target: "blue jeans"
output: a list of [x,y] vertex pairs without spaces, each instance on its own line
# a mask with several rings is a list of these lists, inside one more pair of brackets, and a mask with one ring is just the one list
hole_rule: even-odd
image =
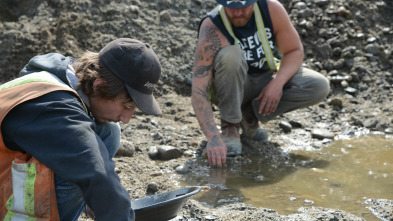
[[[67,182],[60,178],[59,176],[55,175],[55,184],[57,201],[60,218],[60,220],[71,221],[76,221],[85,208],[85,203],[81,189],[75,184]],[[120,146],[120,125],[117,123],[108,122],[104,123],[96,123],[96,132],[102,140],[106,146],[108,150],[109,155],[112,159],[115,155]]]

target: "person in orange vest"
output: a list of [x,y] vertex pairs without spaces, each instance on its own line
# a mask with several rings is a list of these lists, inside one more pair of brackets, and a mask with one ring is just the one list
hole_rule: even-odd
[[[192,89],[192,103],[196,117],[207,140],[207,154],[210,165],[221,167],[226,164],[226,158],[243,154],[240,136],[240,129],[246,137],[255,141],[267,142],[268,138],[267,130],[260,127],[258,122],[265,123],[281,114],[318,103],[326,97],[330,90],[328,79],[321,74],[302,65],[304,55],[302,43],[299,36],[282,4],[276,0],[216,0],[218,5],[202,19],[199,26],[198,43],[196,48],[193,72]],[[221,133],[214,120],[211,103],[216,104],[220,112]]]
[[109,43],[97,53],[87,52],[77,59],[53,53],[33,57],[20,73],[20,77],[0,85],[0,205],[0,220],[28,220],[36,218],[40,220],[76,220],[87,207],[91,210],[97,220],[134,220],[135,215],[131,207],[131,200],[128,193],[123,187],[115,170],[115,164],[112,158],[120,146],[120,127],[118,122],[128,123],[137,108],[149,115],[162,115],[161,111],[153,95],[153,91],[161,75],[161,66],[158,58],[150,45],[135,39],[119,38]]

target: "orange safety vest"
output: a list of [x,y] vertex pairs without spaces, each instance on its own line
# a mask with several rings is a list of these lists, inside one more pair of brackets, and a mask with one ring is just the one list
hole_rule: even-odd
[[[55,190],[54,173],[49,168],[27,153],[23,154],[17,151],[12,151],[5,146],[0,127],[0,220],[43,220],[60,220],[59,217]],[[60,90],[69,91],[76,93],[74,90],[63,83],[53,75],[46,72],[40,72],[27,75],[6,83],[0,86],[0,126],[7,113],[19,104],[51,92]]]

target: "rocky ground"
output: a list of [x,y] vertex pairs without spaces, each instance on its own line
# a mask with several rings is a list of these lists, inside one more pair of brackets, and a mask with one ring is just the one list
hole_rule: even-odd
[[[163,117],[147,117],[137,112],[130,124],[122,125],[123,133],[122,147],[115,159],[119,176],[133,199],[138,199],[153,193],[159,193],[180,188],[175,178],[191,173],[207,174],[209,168],[203,156],[204,137],[200,130],[190,103],[191,76],[198,24],[201,17],[215,6],[215,0],[152,0],[146,1],[138,0],[108,1],[82,0],[78,1],[62,0],[0,0],[0,84],[13,79],[30,58],[37,54],[57,52],[70,56],[77,57],[87,50],[97,51],[110,41],[119,37],[131,37],[150,43],[158,55],[163,67],[163,76],[155,93],[163,111]],[[252,155],[280,161],[285,153],[293,149],[321,149],[329,140],[373,132],[393,134],[393,107],[392,103],[393,87],[393,30],[391,24],[393,20],[393,2],[389,0],[280,0],[287,10],[304,43],[306,65],[322,73],[331,80],[331,92],[324,102],[311,107],[285,114],[263,126],[270,132],[270,142],[256,143],[243,138],[244,156],[229,160],[231,165],[242,164]],[[272,209],[252,207],[239,202],[216,208],[208,208],[192,199],[183,206],[176,220],[363,220],[355,215],[337,209],[323,208],[302,208],[297,214],[281,215]],[[368,199],[369,207],[380,220],[393,220],[393,196],[387,196],[388,199]],[[220,116],[215,111],[217,123]]]

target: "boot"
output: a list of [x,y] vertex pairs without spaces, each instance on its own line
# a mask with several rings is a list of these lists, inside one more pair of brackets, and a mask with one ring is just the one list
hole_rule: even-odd
[[221,120],[221,136],[223,140],[227,147],[227,156],[230,157],[241,155],[242,150],[242,146],[240,140],[239,130],[240,128],[240,124],[238,123],[233,124],[228,122],[224,120]]
[[260,141],[264,142],[268,141],[268,131],[259,127],[259,122],[253,111],[253,109],[251,105],[247,105],[242,111],[243,115],[242,123],[241,121],[242,134],[251,139],[255,141]]

